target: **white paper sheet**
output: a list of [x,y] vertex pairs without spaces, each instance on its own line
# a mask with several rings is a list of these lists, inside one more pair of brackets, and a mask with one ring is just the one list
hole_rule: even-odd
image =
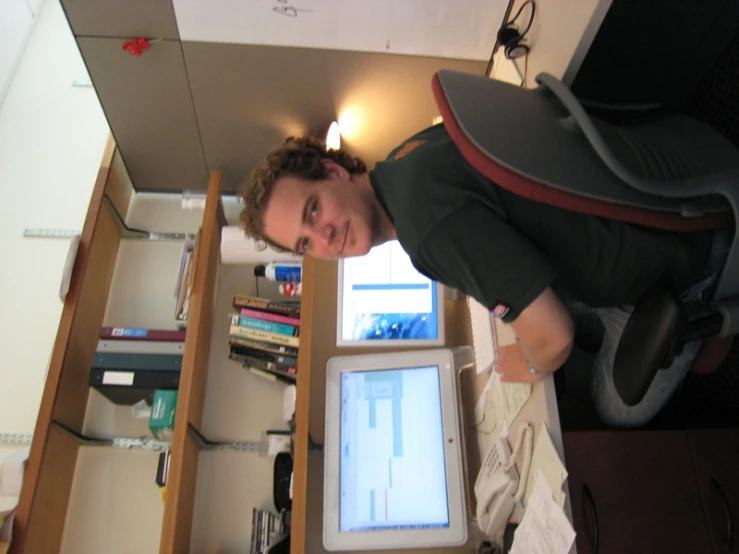
[[568,554],[575,540],[575,532],[561,507],[556,504],[546,479],[540,472],[534,491],[530,498],[525,514],[514,535],[514,539],[510,554]]
[[498,379],[499,396],[501,401],[503,420],[509,427],[531,395],[533,385],[530,383],[511,383],[503,382]]
[[534,447],[532,459],[523,500],[524,506],[528,505],[529,499],[535,490],[537,477],[544,476],[551,490],[554,500],[560,507],[564,507],[565,494],[562,490],[562,486],[568,475],[567,471],[560,458],[552,441],[546,425],[542,424]]

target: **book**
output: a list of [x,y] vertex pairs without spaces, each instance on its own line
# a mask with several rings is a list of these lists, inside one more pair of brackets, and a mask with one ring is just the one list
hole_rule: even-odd
[[285,316],[265,311],[255,310],[247,308],[243,308],[239,311],[241,316],[264,320],[299,327],[300,325],[300,318]]
[[238,314],[234,314],[238,319],[238,324],[244,327],[252,328],[285,335],[290,336],[299,336],[299,327],[270,321],[243,316],[239,316]]
[[243,346],[235,339],[230,340],[230,351],[245,356],[264,360],[272,362],[276,364],[283,364],[288,366],[297,367],[297,356],[286,355],[248,346]]
[[230,346],[237,346],[245,348],[250,348],[274,354],[297,358],[298,352],[298,348],[289,346],[272,343],[264,341],[252,340],[247,338],[237,337],[230,337]]
[[228,355],[231,360],[240,362],[242,365],[256,368],[262,370],[285,375],[290,376],[294,379],[297,373],[297,369],[294,365],[286,364],[281,364],[258,358],[247,356],[233,352]]
[[176,342],[184,342],[186,337],[186,330],[153,329],[145,328],[119,327],[102,327],[100,331],[99,338],[104,339],[129,340],[146,340]]
[[233,300],[233,307],[239,311],[243,308],[248,308],[300,319],[300,306],[297,304],[291,304],[273,301],[264,298],[245,296],[236,296]]
[[289,346],[294,347],[299,347],[299,337],[292,336],[241,326],[238,320],[240,316],[234,314],[231,319],[230,336],[237,338],[243,338]]
[[96,352],[101,353],[126,353],[149,354],[184,354],[184,342],[176,341],[126,340],[110,340],[100,339],[97,345]]

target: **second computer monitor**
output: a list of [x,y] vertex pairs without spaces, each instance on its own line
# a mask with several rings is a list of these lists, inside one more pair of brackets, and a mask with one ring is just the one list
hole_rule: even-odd
[[444,297],[442,285],[428,278],[416,270],[408,256],[397,241],[390,241],[372,249],[366,256],[347,258],[339,261],[338,271],[337,326],[337,346],[435,346],[444,344]]

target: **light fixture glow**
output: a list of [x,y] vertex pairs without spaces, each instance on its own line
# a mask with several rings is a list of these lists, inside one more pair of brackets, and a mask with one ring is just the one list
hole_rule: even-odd
[[342,111],[338,120],[338,124],[340,129],[341,135],[350,139],[358,132],[358,118],[355,109],[351,108]]
[[326,137],[325,141],[327,148],[332,149],[339,149],[341,145],[341,134],[339,125],[335,120],[329,127]]

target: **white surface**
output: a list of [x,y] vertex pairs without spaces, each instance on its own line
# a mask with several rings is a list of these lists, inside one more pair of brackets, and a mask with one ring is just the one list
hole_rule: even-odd
[[26,0],[1,0],[0,5],[0,104],[1,104],[14,73],[19,63],[28,39],[32,31],[34,20],[34,12]]
[[[35,16],[39,13],[42,6],[44,2],[44,0],[25,0],[31,10]],[[54,1],[56,0],[52,0],[50,1]]]
[[70,84],[74,77],[87,74],[78,49],[58,1],[44,2],[33,31],[0,110],[0,257],[2,264],[0,275],[0,350],[2,357],[0,376],[0,431],[33,433],[45,376],[62,309],[58,294],[61,277],[69,246],[69,239],[23,238],[23,228],[63,228],[78,229],[82,227],[108,134],[107,124],[94,90],[74,88]]
[[479,374],[489,371],[493,368],[497,358],[497,350],[496,335],[490,311],[475,299],[468,296],[467,300],[470,316],[473,343],[476,371]]
[[[462,463],[462,452],[463,442],[460,435],[460,413],[457,394],[457,378],[452,351],[444,349],[336,357],[329,359],[326,370],[326,403],[324,457],[323,538],[324,547],[328,550],[371,550],[381,548],[439,547],[464,544],[467,539],[467,513],[464,502],[465,486]],[[448,505],[449,526],[445,528],[427,529],[407,529],[379,532],[365,531],[339,532],[340,498],[342,494],[340,463],[344,447],[341,431],[343,418],[342,373],[360,371],[393,370],[403,368],[429,367],[434,366],[439,368],[442,438],[444,465],[446,473],[446,493]],[[434,495],[430,487],[425,493]],[[412,496],[421,496],[419,491]],[[423,464],[418,462],[419,471]]]
[[24,466],[29,454],[30,446],[17,451],[2,460],[0,467],[0,493],[4,496],[19,496],[23,480]]
[[75,234],[70,240],[68,253],[63,270],[59,293],[60,299],[63,302],[69,289],[72,274],[75,263],[79,245],[80,238],[80,234]]
[[566,516],[554,500],[550,489],[545,478],[537,478],[535,489],[531,497],[524,517],[515,532],[513,543],[510,554],[567,554],[574,543],[575,532]]
[[161,490],[155,483],[159,452],[152,451],[82,446],[79,450],[60,552],[62,554],[107,554],[154,553],[159,551],[164,503],[161,496]]
[[102,384],[107,385],[115,385],[132,386],[134,381],[134,372],[112,371],[104,371],[103,377]]
[[507,0],[467,0],[461,10],[457,0],[382,0],[371,2],[362,0],[182,0],[173,0],[181,40],[240,43],[349,50],[483,60],[489,59],[507,4]]

